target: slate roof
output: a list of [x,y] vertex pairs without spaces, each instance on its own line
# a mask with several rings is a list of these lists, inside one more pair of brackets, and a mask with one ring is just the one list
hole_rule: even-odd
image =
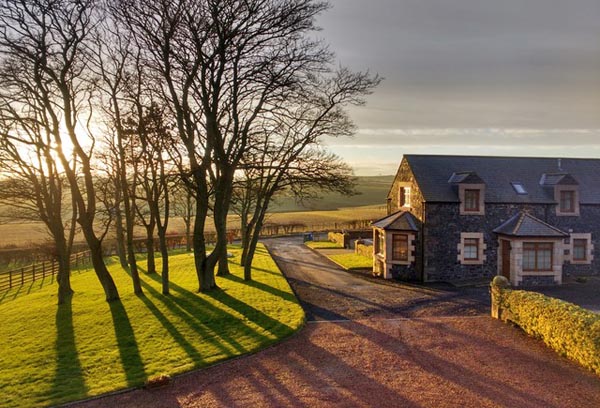
[[492,231],[498,234],[519,237],[554,237],[558,238],[567,237],[568,234],[525,212],[519,212]]
[[417,225],[417,221],[411,213],[407,211],[399,211],[373,222],[371,225],[386,230],[416,231],[418,230]]
[[[563,184],[578,184],[580,204],[600,204],[600,159],[561,159],[559,169],[559,160],[554,158],[472,156],[404,155],[423,194],[425,201],[432,202],[459,202],[456,183],[450,183],[451,178],[460,179],[459,174],[474,174],[486,184],[485,201],[489,203],[555,203],[553,187],[556,183]],[[517,194],[510,182],[520,182],[528,194]],[[547,181],[544,185],[540,184],[544,176]]]

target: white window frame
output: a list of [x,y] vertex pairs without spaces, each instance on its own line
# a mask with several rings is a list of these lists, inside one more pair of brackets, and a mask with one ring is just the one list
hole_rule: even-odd
[[[587,264],[591,264],[594,258],[593,252],[594,246],[592,242],[592,233],[570,233],[569,256],[569,263],[578,265],[576,264],[582,265]],[[586,240],[586,259],[575,260],[573,257],[574,253],[574,243],[576,239]]]
[[[487,247],[485,243],[483,233],[479,232],[462,232],[460,236],[460,241],[457,247],[458,254],[457,255],[457,259],[461,264],[466,265],[482,265],[486,260],[486,256],[485,251]],[[465,241],[467,239],[478,239],[478,255],[477,259],[465,259],[464,255]]]

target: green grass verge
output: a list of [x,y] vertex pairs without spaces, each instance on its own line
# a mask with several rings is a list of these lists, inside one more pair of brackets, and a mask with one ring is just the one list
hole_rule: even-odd
[[305,245],[313,249],[339,249],[344,248],[339,243],[327,241],[306,241]]
[[325,255],[334,262],[341,266],[345,269],[349,270],[364,269],[371,269],[373,265],[372,259],[364,256],[352,253],[347,254],[331,255]]
[[141,386],[148,379],[161,374],[178,374],[263,348],[274,343],[298,330],[304,322],[304,313],[286,281],[264,247],[259,246],[253,268],[254,282],[245,283],[239,261],[239,247],[229,249],[236,256],[230,259],[232,276],[216,278],[221,289],[207,294],[196,294],[197,283],[192,254],[179,254],[170,258],[172,296],[163,296],[160,292],[160,276],[142,274],[145,297],[134,296],[129,275],[114,261],[109,267],[121,294],[121,302],[107,303],[93,271],[73,272],[72,285],[76,292],[70,304],[56,307],[56,286],[48,280],[0,295],[0,315],[2,319],[0,330],[0,393],[3,407],[54,405],[128,387]]

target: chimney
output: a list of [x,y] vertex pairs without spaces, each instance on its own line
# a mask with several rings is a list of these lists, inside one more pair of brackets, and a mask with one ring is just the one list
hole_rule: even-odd
[[556,159],[558,160],[558,169],[559,171],[563,171],[562,168],[561,164],[562,164],[561,160],[560,158]]

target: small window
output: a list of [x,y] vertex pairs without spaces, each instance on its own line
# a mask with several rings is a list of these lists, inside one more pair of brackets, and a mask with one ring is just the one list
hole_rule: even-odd
[[379,231],[377,231],[376,235],[375,246],[375,250],[376,254],[383,255],[384,255],[384,246],[385,236],[383,232]]
[[561,190],[560,193],[560,212],[567,213],[571,213],[575,212],[575,191],[571,190]]
[[479,238],[465,238],[463,248],[463,256],[464,260],[479,260]]
[[587,239],[573,239],[573,244],[572,259],[575,261],[586,261],[587,259]]
[[401,187],[399,191],[399,206],[402,207],[410,207],[411,192],[411,188],[409,187]]
[[521,182],[511,182],[512,186],[516,192],[516,193],[520,195],[524,195],[528,194]]
[[392,234],[392,261],[408,261],[408,234]]
[[467,211],[478,212],[480,208],[479,209],[480,194],[480,190],[476,189],[465,189],[464,194],[464,210]]
[[553,243],[535,243],[523,243],[523,271],[552,271],[553,251]]

